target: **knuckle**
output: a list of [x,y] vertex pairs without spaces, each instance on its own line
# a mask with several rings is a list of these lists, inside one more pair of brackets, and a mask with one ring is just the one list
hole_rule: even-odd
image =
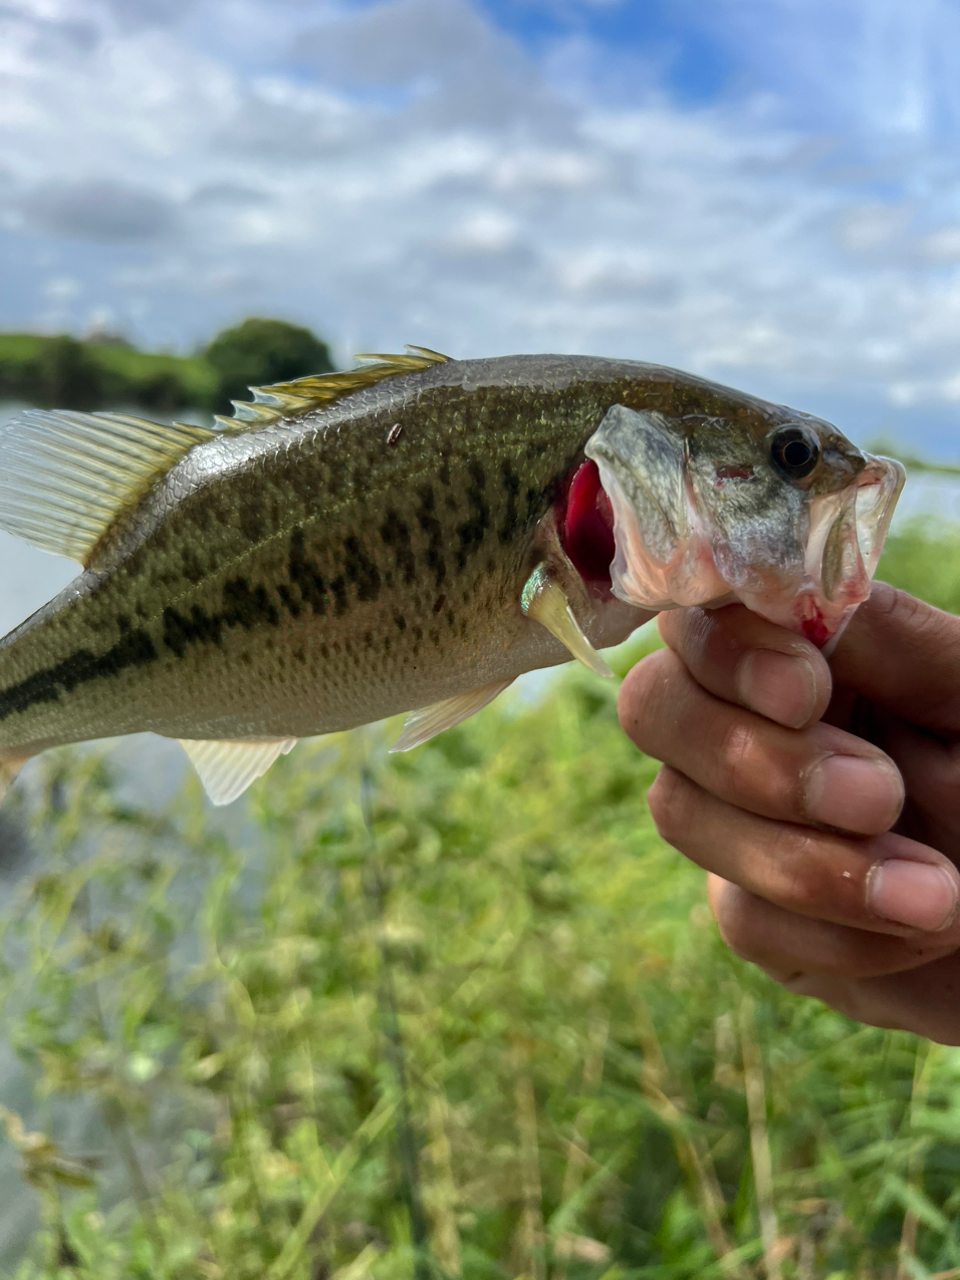
[[623,730],[640,749],[652,754],[658,739],[658,729],[665,720],[660,708],[668,701],[680,667],[679,661],[671,652],[664,650],[650,655],[635,665],[624,679],[618,699],[618,717]]
[[733,711],[720,737],[715,759],[718,789],[730,802],[785,821],[800,821],[803,809],[803,779],[797,762],[782,754],[774,736],[777,731],[749,713]]
[[870,605],[894,627],[909,632],[921,646],[932,643],[942,643],[957,647],[960,643],[960,623],[956,617],[933,606],[900,589],[881,583],[876,583],[870,597]]
[[775,957],[771,956],[767,931],[763,927],[763,907],[754,896],[735,886],[729,886],[725,892],[714,899],[714,910],[719,931],[726,946],[740,958],[752,963],[775,964]]
[[756,792],[758,779],[770,766],[770,757],[758,741],[758,728],[747,715],[734,714],[722,733],[716,757],[721,775],[721,783],[728,792],[737,797]]
[[718,624],[716,619],[702,609],[698,608],[677,611],[684,617],[678,628],[682,651],[694,664],[699,665],[703,663],[716,633]]
[[648,792],[648,807],[659,835],[668,843],[681,850],[690,830],[692,808],[689,785],[683,775],[668,767],[663,767]]
[[671,648],[686,654],[696,652],[711,629],[712,621],[706,611],[699,607],[663,610],[658,616],[658,628],[663,639]]
[[897,617],[907,621],[914,615],[917,600],[901,590],[881,581],[875,581],[871,587],[868,610],[889,617]]
[[770,886],[771,896],[782,906],[805,915],[814,914],[823,903],[824,889],[821,867],[822,850],[816,834],[791,827],[779,827],[772,836],[771,865],[777,869],[776,883]]

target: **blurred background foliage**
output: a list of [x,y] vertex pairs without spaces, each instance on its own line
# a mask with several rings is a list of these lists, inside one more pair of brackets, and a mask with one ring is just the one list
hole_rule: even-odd
[[247,397],[247,387],[283,382],[310,374],[321,374],[334,371],[328,347],[308,329],[281,321],[250,317],[240,324],[217,335],[202,354],[217,376],[218,393],[222,402]]
[[333,370],[328,346],[307,329],[284,321],[252,317],[218,334],[207,347],[191,357],[141,352],[121,337],[96,332],[83,341],[66,335],[0,334],[0,398],[43,406],[86,410],[119,407],[140,407],[166,413],[186,408],[231,413],[230,400],[248,397],[247,388]]
[[[38,857],[4,914],[3,1022],[38,1096],[30,1122],[8,1111],[5,1126],[42,1214],[15,1280],[329,1280],[528,1277],[532,1280],[708,1280],[712,1277],[856,1280],[960,1275],[960,1051],[861,1026],[783,991],[724,950],[703,901],[701,874],[657,838],[644,799],[656,769],[619,732],[610,686],[568,669],[538,702],[504,701],[410,755],[386,756],[390,735],[379,726],[302,745],[257,785],[232,827],[207,807],[195,779],[160,812],[129,802],[101,753],[51,752],[13,800]],[[960,612],[960,532],[920,525],[892,538],[882,575]],[[98,1111],[104,1136],[98,1150],[74,1150],[50,1103],[66,1095]],[[646,631],[619,655],[621,672],[655,643]]]

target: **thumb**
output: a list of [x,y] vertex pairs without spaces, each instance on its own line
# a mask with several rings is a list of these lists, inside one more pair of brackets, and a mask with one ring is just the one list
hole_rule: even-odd
[[960,730],[960,620],[888,585],[875,582],[869,599],[858,609],[830,661],[836,685],[844,685],[911,722],[933,730],[951,733]]

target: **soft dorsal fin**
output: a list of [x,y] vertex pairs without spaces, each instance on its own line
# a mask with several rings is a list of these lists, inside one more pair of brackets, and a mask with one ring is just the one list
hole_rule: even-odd
[[193,447],[222,433],[207,428],[185,424],[165,425],[125,414],[27,410],[0,428],[0,528],[36,546],[89,565],[97,545],[122,512],[130,508]]
[[392,354],[357,355],[355,359],[372,362],[350,371],[307,376],[292,381],[260,387],[251,387],[253,402],[235,401],[233,418],[218,417],[218,422],[235,431],[238,423],[252,427],[265,426],[284,418],[299,417],[320,408],[325,408],[346,396],[387,379],[425,370],[435,364],[447,362],[450,358],[424,347],[408,346],[406,355]]
[[289,738],[261,742],[190,740],[179,740],[198,775],[211,802],[218,806],[228,804],[240,796],[255,780],[263,775],[281,754],[288,754],[299,739]]
[[217,417],[218,429],[177,423],[169,426],[129,415],[114,413],[83,413],[67,410],[26,410],[0,428],[0,528],[34,545],[89,566],[99,543],[123,512],[135,506],[146,492],[196,445],[221,435],[224,428],[233,434],[326,407],[349,394],[389,378],[424,370],[449,358],[426,348],[409,347],[407,355],[374,355],[357,357],[374,362],[352,371],[313,376],[253,389],[254,402],[235,402],[234,418]]

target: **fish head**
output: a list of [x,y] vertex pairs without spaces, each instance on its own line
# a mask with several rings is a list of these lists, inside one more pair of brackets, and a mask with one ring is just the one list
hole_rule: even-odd
[[613,595],[640,608],[663,609],[693,605],[715,607],[737,600],[767,619],[803,635],[823,649],[836,641],[857,605],[866,599],[905,474],[901,463],[862,452],[826,420],[740,396],[731,412],[669,414],[614,406],[584,449],[595,465],[611,512],[615,553],[609,570]]

